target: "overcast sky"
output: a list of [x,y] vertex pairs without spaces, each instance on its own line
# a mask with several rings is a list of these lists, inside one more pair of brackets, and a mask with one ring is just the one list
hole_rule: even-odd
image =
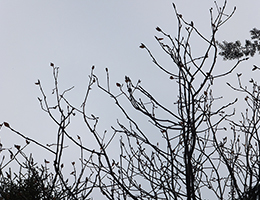
[[[95,72],[101,79],[105,80],[105,73],[104,68],[109,67],[112,86],[116,81],[123,82],[125,74],[136,80],[141,79],[144,86],[151,91],[159,94],[166,90],[161,88],[160,80],[166,78],[153,64],[147,53],[139,48],[141,42],[146,45],[167,64],[155,40],[153,35],[160,35],[155,29],[158,25],[167,32],[173,35],[177,33],[175,16],[171,0],[113,0],[109,1],[93,0],[56,1],[52,0],[37,1],[33,0],[14,0],[10,1],[0,0],[0,89],[1,93],[0,104],[0,122],[7,121],[13,127],[26,135],[45,143],[51,143],[55,139],[56,127],[49,118],[40,108],[37,98],[40,94],[39,89],[34,83],[40,79],[46,93],[51,96],[51,91],[53,87],[52,70],[48,63],[52,62],[60,68],[60,86],[62,90],[72,86],[76,86],[70,96],[76,107],[81,105],[87,84],[89,73],[92,65],[96,66]],[[259,22],[260,16],[260,0],[254,0],[240,1],[236,0],[229,0],[226,12],[230,13],[235,5],[238,9],[232,19],[221,28],[217,36],[218,40],[234,41],[249,38],[249,30],[254,27],[260,28]],[[195,1],[191,0],[176,0],[175,3],[179,12],[188,21],[193,21],[198,28],[209,37],[210,24],[209,11],[210,7],[215,8],[214,1],[206,0]],[[109,117],[115,111],[106,111],[102,96],[91,101],[91,108],[98,116],[101,112],[105,117]],[[7,147],[22,141],[9,132],[2,129],[0,133],[1,142]],[[260,64],[258,55],[246,65],[242,65],[236,72],[244,72],[246,81],[251,75],[251,64]],[[227,66],[227,62],[223,62],[219,57],[218,65]],[[229,80],[236,82],[236,74],[229,76]],[[220,7],[223,1],[217,1]],[[219,88],[219,92],[224,91]]]

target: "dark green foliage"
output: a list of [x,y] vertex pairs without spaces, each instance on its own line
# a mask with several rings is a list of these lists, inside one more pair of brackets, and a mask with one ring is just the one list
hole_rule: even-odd
[[259,30],[255,28],[254,28],[250,31],[251,35],[251,39],[256,39],[260,40],[260,30]]
[[41,169],[34,167],[30,166],[26,166],[26,168],[27,172],[25,173],[19,172],[19,175],[15,175],[17,174],[11,172],[11,171],[5,175],[1,173],[0,180],[0,200],[4,199],[5,200],[18,200],[16,199],[23,200],[40,200],[60,199],[57,194],[56,189],[51,187],[51,182],[48,176],[48,174],[46,174],[47,170],[43,168]]
[[245,40],[245,44],[246,45],[242,46],[240,41],[231,42],[223,41],[223,43],[219,43],[218,41],[218,45],[221,50],[222,51],[218,54],[222,56],[223,56],[224,60],[231,60],[238,59],[245,56],[249,56],[253,57],[257,51],[260,53],[260,42],[259,44],[260,38],[260,30],[253,28],[250,32],[251,36],[251,40]]
[[255,186],[250,189],[249,189],[244,192],[242,200],[258,200],[260,196],[260,185],[258,184],[255,185]]

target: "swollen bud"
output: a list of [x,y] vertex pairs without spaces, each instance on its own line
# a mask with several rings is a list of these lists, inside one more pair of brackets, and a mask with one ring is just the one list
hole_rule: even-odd
[[9,128],[10,127],[9,123],[5,122],[3,123],[5,127]]
[[156,27],[156,30],[160,32],[163,31],[158,27]]
[[44,159],[44,161],[46,164],[50,163],[48,160]]
[[39,85],[40,84],[40,80],[38,78],[38,80],[35,84],[35,85]]
[[145,46],[142,42],[141,45],[138,47],[142,48],[145,48]]
[[18,145],[14,145],[15,148],[19,150],[20,150],[20,147],[22,146]]

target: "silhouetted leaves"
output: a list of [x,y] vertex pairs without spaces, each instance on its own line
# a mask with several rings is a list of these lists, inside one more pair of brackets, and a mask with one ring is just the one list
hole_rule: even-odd
[[223,44],[218,43],[218,45],[222,51],[218,54],[222,56],[223,56],[224,60],[229,60],[238,59],[242,57],[243,57],[244,53],[243,55],[241,44],[240,41],[233,42],[229,42],[223,41]]
[[260,40],[260,30],[259,30],[255,28],[254,27],[251,31],[250,29],[251,39],[256,39]]
[[238,40],[234,42],[230,42],[224,41],[221,43],[217,43],[221,50],[222,51],[218,54],[224,57],[222,58],[225,60],[231,60],[238,59],[244,56],[249,56],[253,57],[255,55],[256,51],[260,52],[260,42],[259,44],[260,36],[260,30],[259,30],[255,28],[250,31],[251,35],[251,40],[253,41],[247,40],[245,40],[245,44],[246,45],[242,46],[240,41]]
[[5,173],[5,177],[1,172],[0,185],[0,199],[19,200],[26,199],[30,200],[35,199],[47,200],[52,199],[61,199],[62,193],[58,185],[52,185],[52,179],[50,178],[51,174],[47,170],[43,171],[36,167],[28,160],[26,163],[23,163],[23,168],[25,168],[26,172],[19,171],[18,175],[13,176],[11,171]]

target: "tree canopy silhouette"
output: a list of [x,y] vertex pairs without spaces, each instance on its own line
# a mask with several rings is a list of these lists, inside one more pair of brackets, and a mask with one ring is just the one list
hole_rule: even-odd
[[222,43],[218,43],[218,45],[221,50],[220,55],[223,56],[224,60],[232,60],[241,58],[246,56],[250,56],[253,57],[257,51],[258,52],[260,53],[260,42],[259,44],[260,38],[260,30],[256,28],[253,28],[250,32],[251,36],[251,40],[245,40],[245,45],[243,46],[239,40],[232,42],[223,41]]
[[[242,119],[237,121],[232,118],[235,114],[236,97],[224,104],[216,104],[221,98],[215,96],[213,86],[214,82],[232,74],[239,64],[247,60],[244,56],[253,56],[259,49],[259,30],[255,29],[251,30],[251,38],[253,42],[248,40],[243,48],[239,42],[222,44],[217,42],[216,33],[234,14],[235,8],[228,15],[226,11],[227,0],[220,8],[215,1],[216,9],[209,9],[211,35],[203,35],[192,20],[188,22],[173,3],[173,9],[175,13],[177,22],[176,34],[172,35],[168,33],[161,27],[156,27],[158,34],[154,39],[172,62],[172,66],[162,66],[147,44],[141,43],[139,47],[146,52],[160,73],[167,75],[167,94],[151,94],[149,88],[145,88],[140,80],[135,81],[132,77],[124,76],[122,80],[111,84],[109,69],[105,67],[106,84],[102,84],[99,77],[95,72],[95,65],[90,69],[89,80],[81,105],[73,105],[67,95],[74,87],[60,91],[59,84],[59,68],[55,63],[50,63],[54,82],[53,95],[49,96],[43,90],[44,84],[39,79],[35,84],[39,89],[42,95],[38,99],[41,108],[57,126],[56,140],[53,145],[45,145],[16,130],[12,125],[7,122],[0,124],[12,132],[26,139],[26,145],[15,145],[16,152],[8,148],[10,159],[6,164],[3,160],[0,164],[1,172],[12,162],[16,162],[23,167],[17,156],[22,155],[27,164],[30,174],[17,184],[10,183],[15,186],[16,191],[22,191],[23,196],[29,190],[41,195],[46,191],[49,199],[55,197],[62,199],[91,199],[94,190],[98,190],[106,199],[132,199],[137,200],[150,199],[176,199],[199,200],[208,198],[225,200],[230,199],[246,199],[259,198],[260,166],[260,140],[258,132],[260,120],[260,87],[255,80],[250,79],[251,89],[241,83],[241,74],[237,74],[238,82],[238,87],[228,84],[233,90],[246,95],[244,99],[247,106],[245,111],[241,115]],[[93,87],[110,97],[124,116],[124,120],[117,120],[110,130],[101,131],[99,127],[101,118],[96,114],[91,113],[87,108]],[[45,160],[43,170],[37,171],[30,159],[25,156],[23,150],[31,141],[53,155],[53,162]],[[64,165],[62,159],[66,153],[66,141],[70,141],[74,148],[78,149],[80,153],[77,160],[70,163],[74,170],[69,174],[73,177],[71,183],[64,174]],[[83,133],[95,140],[96,149],[89,147],[79,134],[68,128],[74,122],[71,118],[80,115],[85,128]],[[238,61],[220,74],[216,73],[218,52],[218,46],[221,50],[220,54],[225,60],[236,59]],[[125,99],[132,110],[143,115],[151,129],[147,131],[137,118],[129,114],[129,107],[125,106]],[[168,99],[169,93],[173,94],[172,105],[165,105],[156,97],[163,95]],[[119,144],[118,154],[111,154],[112,143],[116,139]],[[3,184],[7,183],[7,189],[2,189],[4,194],[8,194],[10,186],[2,173]],[[196,47],[191,44],[193,40],[199,41],[201,45]],[[54,105],[48,102],[54,96],[55,101]],[[52,166],[53,172],[49,172],[47,166]],[[199,56],[192,52],[200,52]],[[114,85],[113,91],[110,85]]]

